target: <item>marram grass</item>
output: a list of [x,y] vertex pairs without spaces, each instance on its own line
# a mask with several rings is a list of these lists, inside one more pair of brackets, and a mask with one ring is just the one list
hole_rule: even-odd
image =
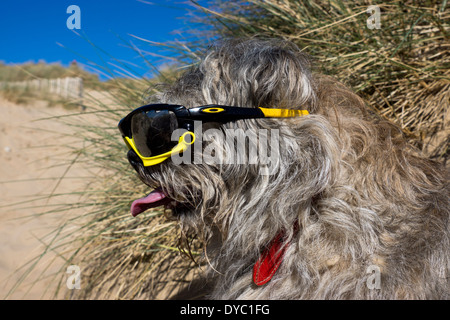
[[[207,8],[197,6],[206,13],[196,20],[212,27],[204,31],[209,33],[209,38],[232,37],[274,37],[288,39],[297,44],[312,57],[317,72],[321,72],[332,76],[345,83],[367,101],[368,106],[376,110],[379,114],[400,125],[409,139],[431,157],[446,161],[449,154],[449,121],[448,112],[450,100],[450,11],[446,0],[440,1],[395,0],[391,1],[351,1],[329,0],[316,1],[304,0],[253,0],[249,1],[213,1],[211,6]],[[380,10],[380,28],[369,28],[367,23],[374,11],[367,12],[371,5],[377,5]]]

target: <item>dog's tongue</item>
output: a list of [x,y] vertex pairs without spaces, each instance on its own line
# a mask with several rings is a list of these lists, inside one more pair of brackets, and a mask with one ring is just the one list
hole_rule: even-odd
[[160,188],[153,190],[148,196],[138,199],[134,201],[133,202],[131,206],[131,213],[134,217],[147,210],[151,208],[157,207],[163,205],[167,202],[170,201],[162,191]]

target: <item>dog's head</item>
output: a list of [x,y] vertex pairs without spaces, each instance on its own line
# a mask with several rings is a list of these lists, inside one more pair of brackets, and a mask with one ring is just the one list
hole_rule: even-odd
[[295,45],[281,40],[264,40],[252,39],[223,41],[216,43],[206,54],[200,63],[180,77],[174,84],[169,86],[159,95],[152,97],[152,102],[183,105],[189,108],[212,104],[252,108],[306,109],[311,114],[304,117],[237,120],[225,123],[196,123],[196,142],[182,154],[185,161],[173,157],[156,165],[144,167],[141,160],[132,149],[128,154],[129,161],[145,184],[155,190],[147,196],[134,202],[132,212],[136,215],[149,208],[162,205],[184,225],[199,228],[217,227],[226,235],[230,228],[238,228],[249,223],[254,225],[255,238],[260,237],[262,243],[270,237],[266,231],[258,234],[258,230],[269,228],[276,230],[297,220],[302,207],[307,208],[306,203],[326,187],[331,178],[330,172],[333,165],[333,143],[327,142],[334,137],[322,116],[315,114],[317,110],[315,84],[306,55]]

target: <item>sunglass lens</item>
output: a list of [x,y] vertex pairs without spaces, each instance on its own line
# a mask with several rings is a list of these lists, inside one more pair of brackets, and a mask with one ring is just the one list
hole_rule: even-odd
[[149,110],[151,111],[142,112],[134,115],[131,120],[131,133],[137,149],[142,156],[147,157],[155,156],[170,151],[177,143],[177,141],[172,141],[171,139],[173,131],[178,128],[177,116],[173,112],[166,110]]

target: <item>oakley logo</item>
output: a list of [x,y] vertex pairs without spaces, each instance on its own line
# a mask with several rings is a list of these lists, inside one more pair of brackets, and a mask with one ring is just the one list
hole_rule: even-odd
[[[194,130],[195,140],[192,147],[194,152],[175,153],[170,157],[175,165],[183,164],[200,164],[204,163],[210,165],[229,165],[234,164],[257,165],[260,175],[271,175],[275,173],[275,169],[280,161],[279,157],[280,144],[279,129],[274,129],[270,130],[264,129],[253,130],[249,129],[245,131],[242,129],[210,129],[203,131],[202,121],[194,121]],[[171,136],[172,141],[179,141],[180,136],[186,131],[182,129],[176,129]]]
[[207,109],[203,109],[200,111],[207,113],[219,113],[225,111],[223,108],[205,108]]

